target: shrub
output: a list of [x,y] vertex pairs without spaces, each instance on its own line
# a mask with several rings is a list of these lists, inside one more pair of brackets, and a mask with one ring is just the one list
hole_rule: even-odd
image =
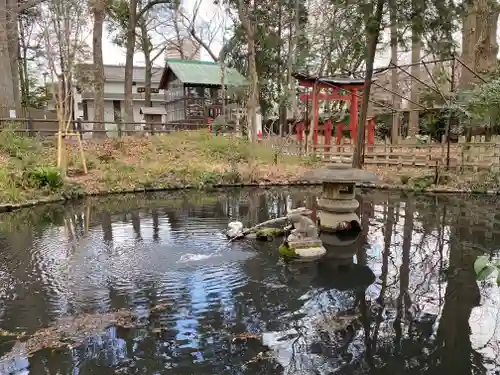
[[49,187],[52,189],[60,188],[63,184],[63,178],[61,173],[59,169],[52,167],[37,167],[26,171],[25,176],[32,186],[39,188],[45,187]]

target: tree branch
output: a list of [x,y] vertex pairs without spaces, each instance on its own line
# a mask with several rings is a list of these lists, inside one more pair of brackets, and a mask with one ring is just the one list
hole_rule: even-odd
[[193,19],[191,20],[181,11],[180,13],[181,17],[185,20],[187,24],[185,24],[186,28],[188,29],[189,33],[194,40],[207,51],[207,52],[214,61],[218,63],[219,59],[213,52],[208,44],[202,40],[202,38],[197,35],[194,26],[195,22],[201,3],[202,2],[198,2],[195,6],[193,15]]
[[[170,0],[151,0],[153,1],[148,2],[145,6],[138,11],[137,15],[137,19],[140,19],[145,13],[156,5],[163,4],[172,4],[172,1]],[[37,0],[39,1],[41,0]]]
[[30,8],[31,8],[47,0],[28,0],[26,1],[18,4],[17,13],[19,14]]
[[203,47],[214,61],[214,62],[218,62],[218,58],[213,52],[210,48],[196,33],[194,27],[191,27],[189,31],[192,37],[197,43]]

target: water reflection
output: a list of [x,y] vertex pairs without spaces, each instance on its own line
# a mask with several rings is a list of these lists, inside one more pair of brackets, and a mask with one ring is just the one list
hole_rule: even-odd
[[[498,203],[493,199],[409,196],[370,191],[359,195],[362,232],[347,247],[327,249],[347,254],[342,262],[330,256],[317,263],[286,264],[278,257],[277,243],[235,242],[228,244],[222,233],[228,221],[237,220],[249,224],[284,215],[290,208],[305,204],[314,211],[316,190],[255,190],[224,191],[163,194],[89,200],[73,206],[47,206],[0,216],[0,329],[34,332],[60,316],[127,308],[140,318],[136,329],[110,328],[99,337],[89,337],[83,346],[65,352],[39,351],[29,358],[21,353],[12,359],[0,361],[0,374],[108,374],[112,373],[151,374],[283,374],[439,373],[480,374],[494,373],[500,366],[497,322],[500,300],[497,286],[476,283],[472,265],[478,254],[498,252],[499,226],[495,214]],[[7,337],[0,337],[0,357],[18,346]],[[233,341],[241,333],[258,333],[263,340]],[[153,312],[151,307],[160,304],[168,307],[163,313]]]

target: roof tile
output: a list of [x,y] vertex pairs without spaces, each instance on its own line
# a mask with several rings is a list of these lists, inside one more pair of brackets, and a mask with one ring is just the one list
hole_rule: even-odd
[[[209,85],[220,86],[221,82],[220,67],[217,63],[211,62],[191,60],[182,60],[172,59],[167,61],[167,69],[170,69],[181,82],[191,84]],[[234,68],[227,68],[225,74],[225,81],[227,86],[241,86],[247,84],[247,80]]]

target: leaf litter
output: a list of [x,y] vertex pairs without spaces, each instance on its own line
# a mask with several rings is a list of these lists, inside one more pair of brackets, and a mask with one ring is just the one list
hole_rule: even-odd
[[22,356],[30,356],[40,350],[48,348],[55,350],[62,350],[69,349],[80,346],[87,338],[101,334],[109,327],[114,326],[125,328],[131,328],[135,327],[136,318],[129,310],[118,310],[113,312],[85,314],[69,317],[64,317],[59,319],[48,327],[40,329],[31,335],[20,334],[3,330],[0,330],[0,335],[5,336],[14,336],[18,340],[10,352],[0,358],[0,363],[6,361]]

